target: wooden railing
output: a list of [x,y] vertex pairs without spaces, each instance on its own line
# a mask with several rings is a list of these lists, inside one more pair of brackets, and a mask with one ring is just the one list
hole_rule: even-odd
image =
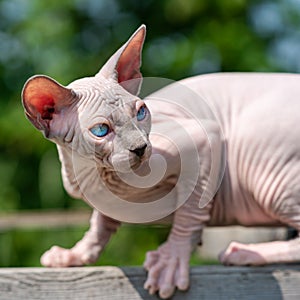
[[[115,300],[159,299],[157,295],[151,296],[142,288],[146,277],[146,272],[140,267],[82,267],[80,268],[0,268],[0,300],[41,300],[45,299],[54,300],[80,299]],[[262,267],[242,267],[206,266],[192,267],[190,272],[191,278],[191,286],[187,292],[176,292],[172,299],[188,300],[201,299],[252,299],[256,300],[265,299],[300,299],[300,265],[278,265]],[[87,224],[91,211],[54,212],[45,212],[9,214],[0,216],[0,231],[18,228],[53,227]],[[246,230],[237,227],[229,229],[211,228],[206,230],[204,237],[204,243],[208,248],[200,253],[205,256],[205,253],[214,253],[219,246],[215,242],[222,241],[222,247],[226,246],[224,240],[226,234],[231,239],[237,236],[244,237],[251,236],[260,237],[263,241],[268,235],[270,239],[285,239],[286,230],[282,228],[275,230],[262,228],[251,234],[252,229]]]
[[[69,300],[84,300],[88,299],[107,300],[137,300],[158,299],[157,295],[151,296],[142,288],[146,275],[145,271],[136,267],[128,268],[106,267],[83,267],[81,268],[52,269],[44,268],[6,268],[0,269],[0,300],[7,300]],[[191,268],[191,286],[187,292],[176,292],[172,299],[181,300],[210,299],[214,300],[225,299],[273,300],[280,299],[300,299],[300,266],[290,265],[282,265],[280,266],[256,267],[231,267],[215,266],[195,267]]]

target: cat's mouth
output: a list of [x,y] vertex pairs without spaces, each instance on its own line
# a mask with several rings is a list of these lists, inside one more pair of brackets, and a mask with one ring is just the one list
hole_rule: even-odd
[[145,158],[144,156],[140,158],[139,158],[134,162],[132,163],[130,167],[131,167],[132,170],[134,170],[138,169],[141,165],[143,163],[149,159],[150,158]]

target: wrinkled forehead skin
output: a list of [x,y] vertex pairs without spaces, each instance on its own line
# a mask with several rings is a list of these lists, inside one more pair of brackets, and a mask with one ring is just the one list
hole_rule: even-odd
[[90,77],[77,80],[68,85],[68,88],[71,88],[77,96],[77,100],[75,106],[70,110],[70,114],[66,115],[66,119],[69,117],[73,119],[70,121],[64,120],[72,125],[67,128],[69,132],[63,134],[66,136],[71,136],[68,143],[71,148],[82,155],[93,154],[95,150],[95,140],[91,139],[90,128],[97,124],[108,122],[113,128],[114,132],[118,135],[118,133],[124,125],[131,123],[136,113],[136,104],[139,99],[138,97],[129,93],[121,86],[112,79],[107,79],[103,77]]
[[68,87],[75,91],[79,99],[77,106],[79,118],[81,122],[90,122],[91,116],[95,116],[98,114],[104,117],[112,117],[115,112],[119,112],[121,107],[122,110],[128,106],[134,106],[136,101],[138,97],[131,94],[113,80],[107,79],[103,77],[100,81],[99,78],[94,77],[90,77],[77,80],[71,83]]

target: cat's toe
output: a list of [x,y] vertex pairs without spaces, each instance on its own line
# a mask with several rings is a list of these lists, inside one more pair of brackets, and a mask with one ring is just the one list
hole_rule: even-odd
[[146,270],[149,271],[152,266],[157,263],[159,256],[159,255],[158,251],[148,251],[146,254],[146,258],[144,263],[143,265]]

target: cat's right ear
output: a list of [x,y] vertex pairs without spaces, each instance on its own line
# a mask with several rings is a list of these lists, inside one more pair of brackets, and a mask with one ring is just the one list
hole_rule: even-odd
[[143,44],[145,39],[146,31],[146,27],[147,26],[143,25],[138,28],[124,45],[114,54],[110,58],[106,63],[100,70],[96,76],[99,74],[107,78],[111,78],[115,80],[129,92],[134,95],[138,95],[141,86],[142,80],[142,75],[140,71],[141,63],[141,59]]
[[50,130],[50,125],[54,115],[60,113],[62,109],[68,106],[73,102],[76,97],[75,93],[70,89],[63,86],[51,78],[43,75],[38,75],[30,78],[25,84],[23,88],[22,95],[22,101],[26,116],[37,129],[43,131],[45,136],[48,137]]

